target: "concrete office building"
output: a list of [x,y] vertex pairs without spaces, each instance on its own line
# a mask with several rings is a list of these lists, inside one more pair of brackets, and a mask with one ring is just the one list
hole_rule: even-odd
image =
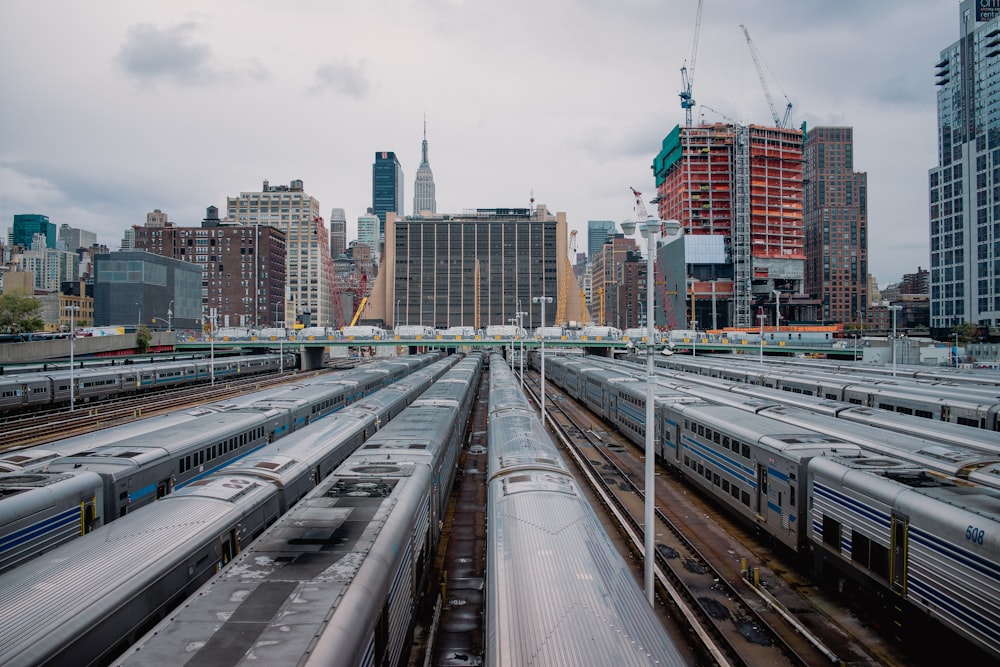
[[484,328],[490,325],[507,325],[519,311],[528,313],[523,325],[533,328],[542,325],[540,305],[532,302],[534,296],[547,296],[553,299],[545,308],[545,325],[583,319],[580,289],[569,265],[565,213],[550,214],[542,204],[533,209],[519,208],[480,209],[459,214],[398,218],[390,213],[386,225],[387,239],[380,271],[371,295],[371,305],[365,312],[365,318],[393,325],[397,313],[402,322],[443,328],[458,326]]

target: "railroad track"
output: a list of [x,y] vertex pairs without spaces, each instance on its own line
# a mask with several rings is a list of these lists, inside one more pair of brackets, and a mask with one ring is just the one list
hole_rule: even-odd
[[[719,547],[733,543],[712,518],[701,512],[692,510],[683,490],[659,477],[654,488],[657,497],[655,579],[660,600],[668,601],[675,618],[687,624],[692,641],[704,647],[705,658],[719,664],[744,665],[812,665],[830,663],[857,665],[876,664],[869,653],[833,624],[825,624],[826,636],[820,637],[794,617],[802,613],[798,605],[794,616],[775,598],[747,583],[740,574],[753,572],[749,565],[739,566],[738,547]],[[608,511],[614,516],[639,563],[643,561],[644,492],[634,480],[643,479],[642,451],[610,433],[602,435],[594,425],[599,421],[554,387],[546,387],[546,411],[549,423]],[[669,517],[662,507],[676,508]]]
[[217,382],[214,386],[200,384],[195,386],[178,387],[136,397],[87,404],[72,412],[65,409],[41,414],[36,413],[17,419],[10,419],[4,423],[0,437],[0,452],[14,450],[124,423],[161,413],[208,402],[213,402],[305,378],[330,369],[302,373],[261,375]]

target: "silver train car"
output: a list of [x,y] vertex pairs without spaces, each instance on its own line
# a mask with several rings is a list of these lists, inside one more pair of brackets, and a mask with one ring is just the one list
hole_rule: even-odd
[[637,585],[628,566],[615,547],[520,388],[519,382],[502,359],[496,355],[491,358],[488,438],[487,565],[484,664],[493,665],[656,665],[665,666],[686,664]]
[[[27,619],[47,619],[28,630],[27,621],[14,627],[22,636],[15,640],[0,627],[0,664],[107,664],[236,555],[303,494],[302,488],[315,486],[382,424],[411,403],[455,362],[447,358],[414,374],[282,442],[279,455],[241,463],[241,469],[225,470],[191,484],[138,513],[131,514],[0,576],[0,602],[15,604]],[[229,505],[203,504],[190,499],[223,496]],[[52,596],[45,591],[50,582],[68,588]],[[190,519],[175,507],[189,508]],[[0,611],[0,624],[6,624],[5,611]],[[209,520],[213,511],[222,522]],[[73,589],[81,592],[81,597],[71,597]]]
[[[252,394],[223,403],[212,404],[139,421],[8,454],[0,464],[18,467],[19,474],[0,475],[0,571],[148,504],[191,483],[208,476],[307,425],[359,402],[442,356],[437,353],[377,363],[264,391],[262,397]],[[44,490],[30,496],[49,499],[41,505],[27,502],[23,489],[26,471],[58,473],[64,478],[79,474],[92,491],[83,495],[76,483],[44,484]],[[71,531],[68,508],[75,503],[79,530]],[[95,473],[101,481],[95,488]]]
[[738,360],[732,357],[721,358],[699,357],[695,359],[680,359],[676,356],[656,358],[656,366],[779,389],[790,392],[816,396],[868,407],[874,407],[929,419],[960,424],[990,431],[1000,431],[1000,396],[993,387],[985,386],[980,387],[909,382],[904,378],[886,378],[876,381],[869,381],[846,374],[826,374],[793,372],[788,369]]
[[140,514],[128,516],[0,575],[0,663],[9,667],[43,665],[102,665],[119,653],[157,620],[160,607],[168,600],[182,601],[278,517],[278,499],[274,488],[252,479],[233,476],[210,480],[166,497]]
[[898,470],[865,460],[827,458],[811,460],[808,471],[808,485],[811,501],[809,533],[816,569],[830,586],[844,592],[876,622],[888,624],[909,641],[920,641],[937,655],[948,655],[948,659],[962,664],[967,652],[963,645],[926,626],[925,619],[932,618],[964,640],[982,650],[988,660],[977,659],[968,663],[1000,662],[1000,496],[994,489],[974,488],[918,470]]
[[428,569],[432,566],[458,457],[482,367],[481,355],[473,354],[459,362],[405,410],[369,440],[197,594],[159,624],[115,663],[120,665],[187,664],[207,660],[229,664],[397,665],[409,646],[414,619]]
[[0,376],[0,413],[9,413],[31,409],[58,407],[70,404],[71,394],[75,403],[80,404],[122,396],[128,396],[156,389],[210,380],[213,376],[218,379],[274,372],[295,367],[298,359],[292,354],[266,354],[232,358],[157,361],[147,364],[123,364],[112,366],[82,368],[71,371],[67,368],[36,373],[28,373]]

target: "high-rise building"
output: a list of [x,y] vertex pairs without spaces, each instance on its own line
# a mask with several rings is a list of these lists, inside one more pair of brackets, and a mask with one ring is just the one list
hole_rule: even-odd
[[370,248],[377,264],[380,253],[379,249],[382,245],[381,221],[373,212],[370,207],[366,214],[358,217],[358,236],[357,241],[366,245]]
[[415,177],[414,192],[413,214],[418,215],[425,213],[436,214],[436,201],[435,184],[428,157],[428,144],[426,134],[426,119],[424,125],[424,135],[422,143],[422,158]]
[[37,214],[14,214],[13,223],[9,239],[11,245],[16,245],[26,248],[31,248],[36,234],[42,234],[45,239],[45,247],[55,249],[57,242],[57,234],[56,225],[50,222],[48,216]]
[[345,252],[347,247],[347,227],[346,214],[344,208],[332,208],[329,220],[330,244],[330,251],[331,257],[336,258]]
[[962,0],[959,11],[959,39],[942,51],[936,64],[938,164],[929,170],[930,302],[930,325],[932,335],[947,334],[952,327],[965,323],[993,326],[1000,325],[1000,152],[1000,134],[997,130],[997,120],[1000,116],[1000,81],[996,76],[997,36],[1000,32],[1000,15],[994,2]]
[[80,249],[87,249],[91,248],[97,244],[97,237],[96,233],[80,229],[74,228],[65,223],[60,225],[58,232],[58,243],[62,245],[62,249],[70,251],[76,251]]
[[134,227],[135,249],[199,265],[202,272],[201,312],[207,315],[215,309],[217,327],[253,327],[275,326],[284,321],[286,245],[285,234],[273,225],[254,225],[220,224],[217,207],[208,207],[208,214],[200,226],[181,227],[177,225]]
[[398,216],[403,216],[404,188],[402,167],[394,152],[388,151],[376,152],[373,165],[372,190],[372,210],[380,220],[379,233],[383,237],[387,212],[393,212]]
[[309,322],[311,326],[334,326],[332,308],[333,262],[329,250],[329,233],[321,215],[319,201],[304,192],[303,181],[291,180],[290,185],[272,186],[265,179],[261,191],[241,192],[238,197],[227,198],[227,214],[225,222],[249,226],[266,225],[274,226],[285,233],[287,250],[286,271],[286,299],[281,320],[287,322],[289,326],[294,322]]
[[[755,125],[705,124],[695,127],[675,127],[664,140],[652,166],[656,181],[659,218],[679,220],[687,234],[685,245],[692,249],[697,236],[717,236],[728,251],[728,267],[716,267],[711,281],[699,280],[692,285],[696,314],[690,319],[707,321],[696,313],[706,311],[698,302],[715,309],[717,303],[723,309],[718,326],[755,327],[759,307],[773,314],[777,291],[783,295],[802,294],[804,273],[804,253],[802,207],[803,169],[802,159],[803,131],[795,129]],[[782,299],[783,317],[789,319],[790,304]]]
[[58,292],[63,282],[77,280],[79,273],[79,267],[80,259],[76,252],[47,247],[46,235],[42,233],[37,233],[30,248],[15,256],[12,261],[22,272],[29,272],[34,274],[34,290],[48,292]]
[[532,297],[549,296],[553,301],[545,310],[545,324],[582,320],[581,294],[568,260],[568,229],[564,213],[550,214],[542,204],[533,209],[521,208],[480,209],[462,214],[417,216],[396,219],[395,215],[388,215],[384,256],[365,318],[395,324],[396,317],[409,324],[420,324],[440,328],[459,326],[484,328],[490,325],[506,325],[520,312],[526,312],[525,327],[541,327],[541,307],[532,301]]
[[803,224],[805,241],[805,292],[822,302],[822,321],[837,323],[852,323],[864,319],[858,314],[867,311],[868,258],[867,173],[853,171],[853,130],[849,127],[814,127],[807,132],[804,154]]
[[617,225],[614,221],[608,220],[589,220],[587,223],[587,256],[591,262],[600,253],[605,242],[617,232]]

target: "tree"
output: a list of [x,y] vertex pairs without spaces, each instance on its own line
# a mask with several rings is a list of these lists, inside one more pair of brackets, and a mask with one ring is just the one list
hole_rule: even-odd
[[954,327],[954,331],[958,336],[960,342],[967,343],[978,342],[980,338],[979,329],[976,324],[969,322],[965,322]]
[[44,321],[38,316],[38,312],[41,308],[41,304],[35,297],[16,294],[2,294],[0,298],[0,332],[11,334],[27,333],[39,330],[44,327]]
[[138,352],[143,353],[148,352],[152,336],[148,327],[143,324],[138,327],[136,331],[136,343]]

